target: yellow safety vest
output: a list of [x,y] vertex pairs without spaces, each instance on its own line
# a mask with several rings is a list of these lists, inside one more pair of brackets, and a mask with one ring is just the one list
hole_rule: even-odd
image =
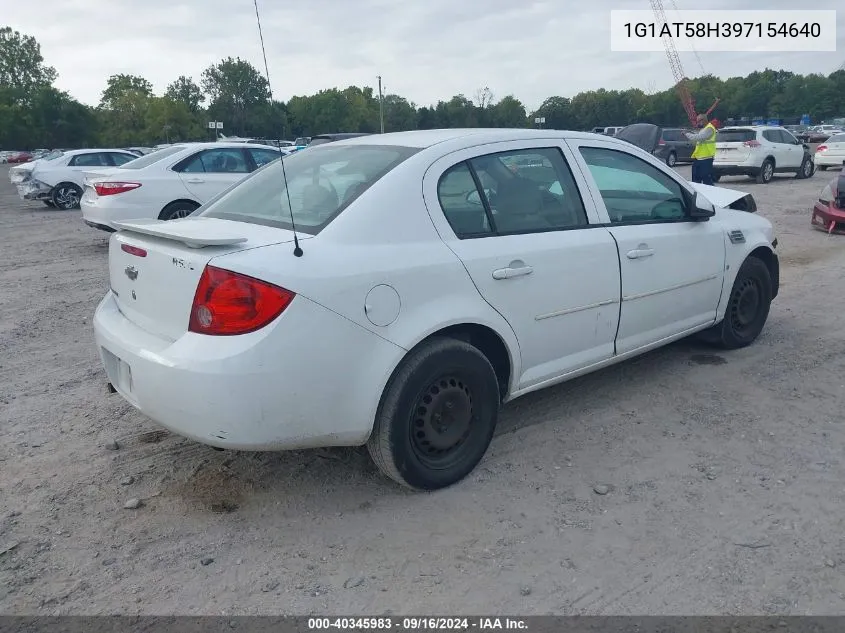
[[691,157],[694,159],[707,159],[714,158],[716,153],[716,128],[709,122],[704,129],[709,128],[713,130],[713,134],[708,141],[698,141]]

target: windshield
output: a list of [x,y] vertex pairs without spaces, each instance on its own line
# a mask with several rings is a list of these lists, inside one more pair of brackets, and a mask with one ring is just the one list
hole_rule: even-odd
[[53,150],[41,158],[41,160],[54,160],[64,155],[64,153],[60,150]]
[[155,151],[123,164],[118,169],[130,169],[135,170],[144,168],[182,151],[185,146],[172,146]]
[[756,131],[749,129],[725,129],[717,132],[716,142],[735,142],[742,143],[753,140],[756,140]]
[[[341,146],[323,148],[312,152],[299,152],[284,158],[284,175],[281,160],[273,161],[255,172],[212,203],[199,215],[288,229],[291,229],[291,212],[295,221],[296,229],[314,236],[368,188],[391,170],[420,150],[398,146]],[[287,182],[287,192],[285,186],[285,174]]]

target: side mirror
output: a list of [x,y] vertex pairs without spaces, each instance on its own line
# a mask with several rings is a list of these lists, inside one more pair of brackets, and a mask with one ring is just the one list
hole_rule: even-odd
[[696,192],[693,201],[689,214],[690,218],[696,221],[705,221],[714,216],[715,214],[715,207],[711,202]]

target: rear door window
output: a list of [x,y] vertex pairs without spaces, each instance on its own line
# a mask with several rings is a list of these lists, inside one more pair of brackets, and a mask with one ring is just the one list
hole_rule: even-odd
[[74,167],[89,167],[112,166],[111,162],[105,154],[97,152],[77,155],[71,158],[69,166]]
[[249,168],[245,156],[240,148],[216,148],[202,151],[183,161],[174,168],[175,171],[185,173],[249,173]]

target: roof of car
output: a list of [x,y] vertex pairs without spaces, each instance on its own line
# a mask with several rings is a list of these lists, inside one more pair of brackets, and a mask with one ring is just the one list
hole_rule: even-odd
[[470,140],[474,143],[496,142],[517,140],[575,138],[600,138],[607,141],[607,136],[584,132],[543,129],[515,128],[454,128],[450,129],[420,130],[369,135],[335,141],[332,145],[390,145],[410,147],[422,149],[441,143],[462,139]]
[[62,151],[64,155],[71,156],[90,153],[103,152],[112,152],[131,153],[127,149],[119,148],[87,148],[83,149],[79,149]]
[[721,130],[743,129],[758,130],[783,129],[783,126],[757,125],[736,125],[734,126],[726,126],[721,128]]

